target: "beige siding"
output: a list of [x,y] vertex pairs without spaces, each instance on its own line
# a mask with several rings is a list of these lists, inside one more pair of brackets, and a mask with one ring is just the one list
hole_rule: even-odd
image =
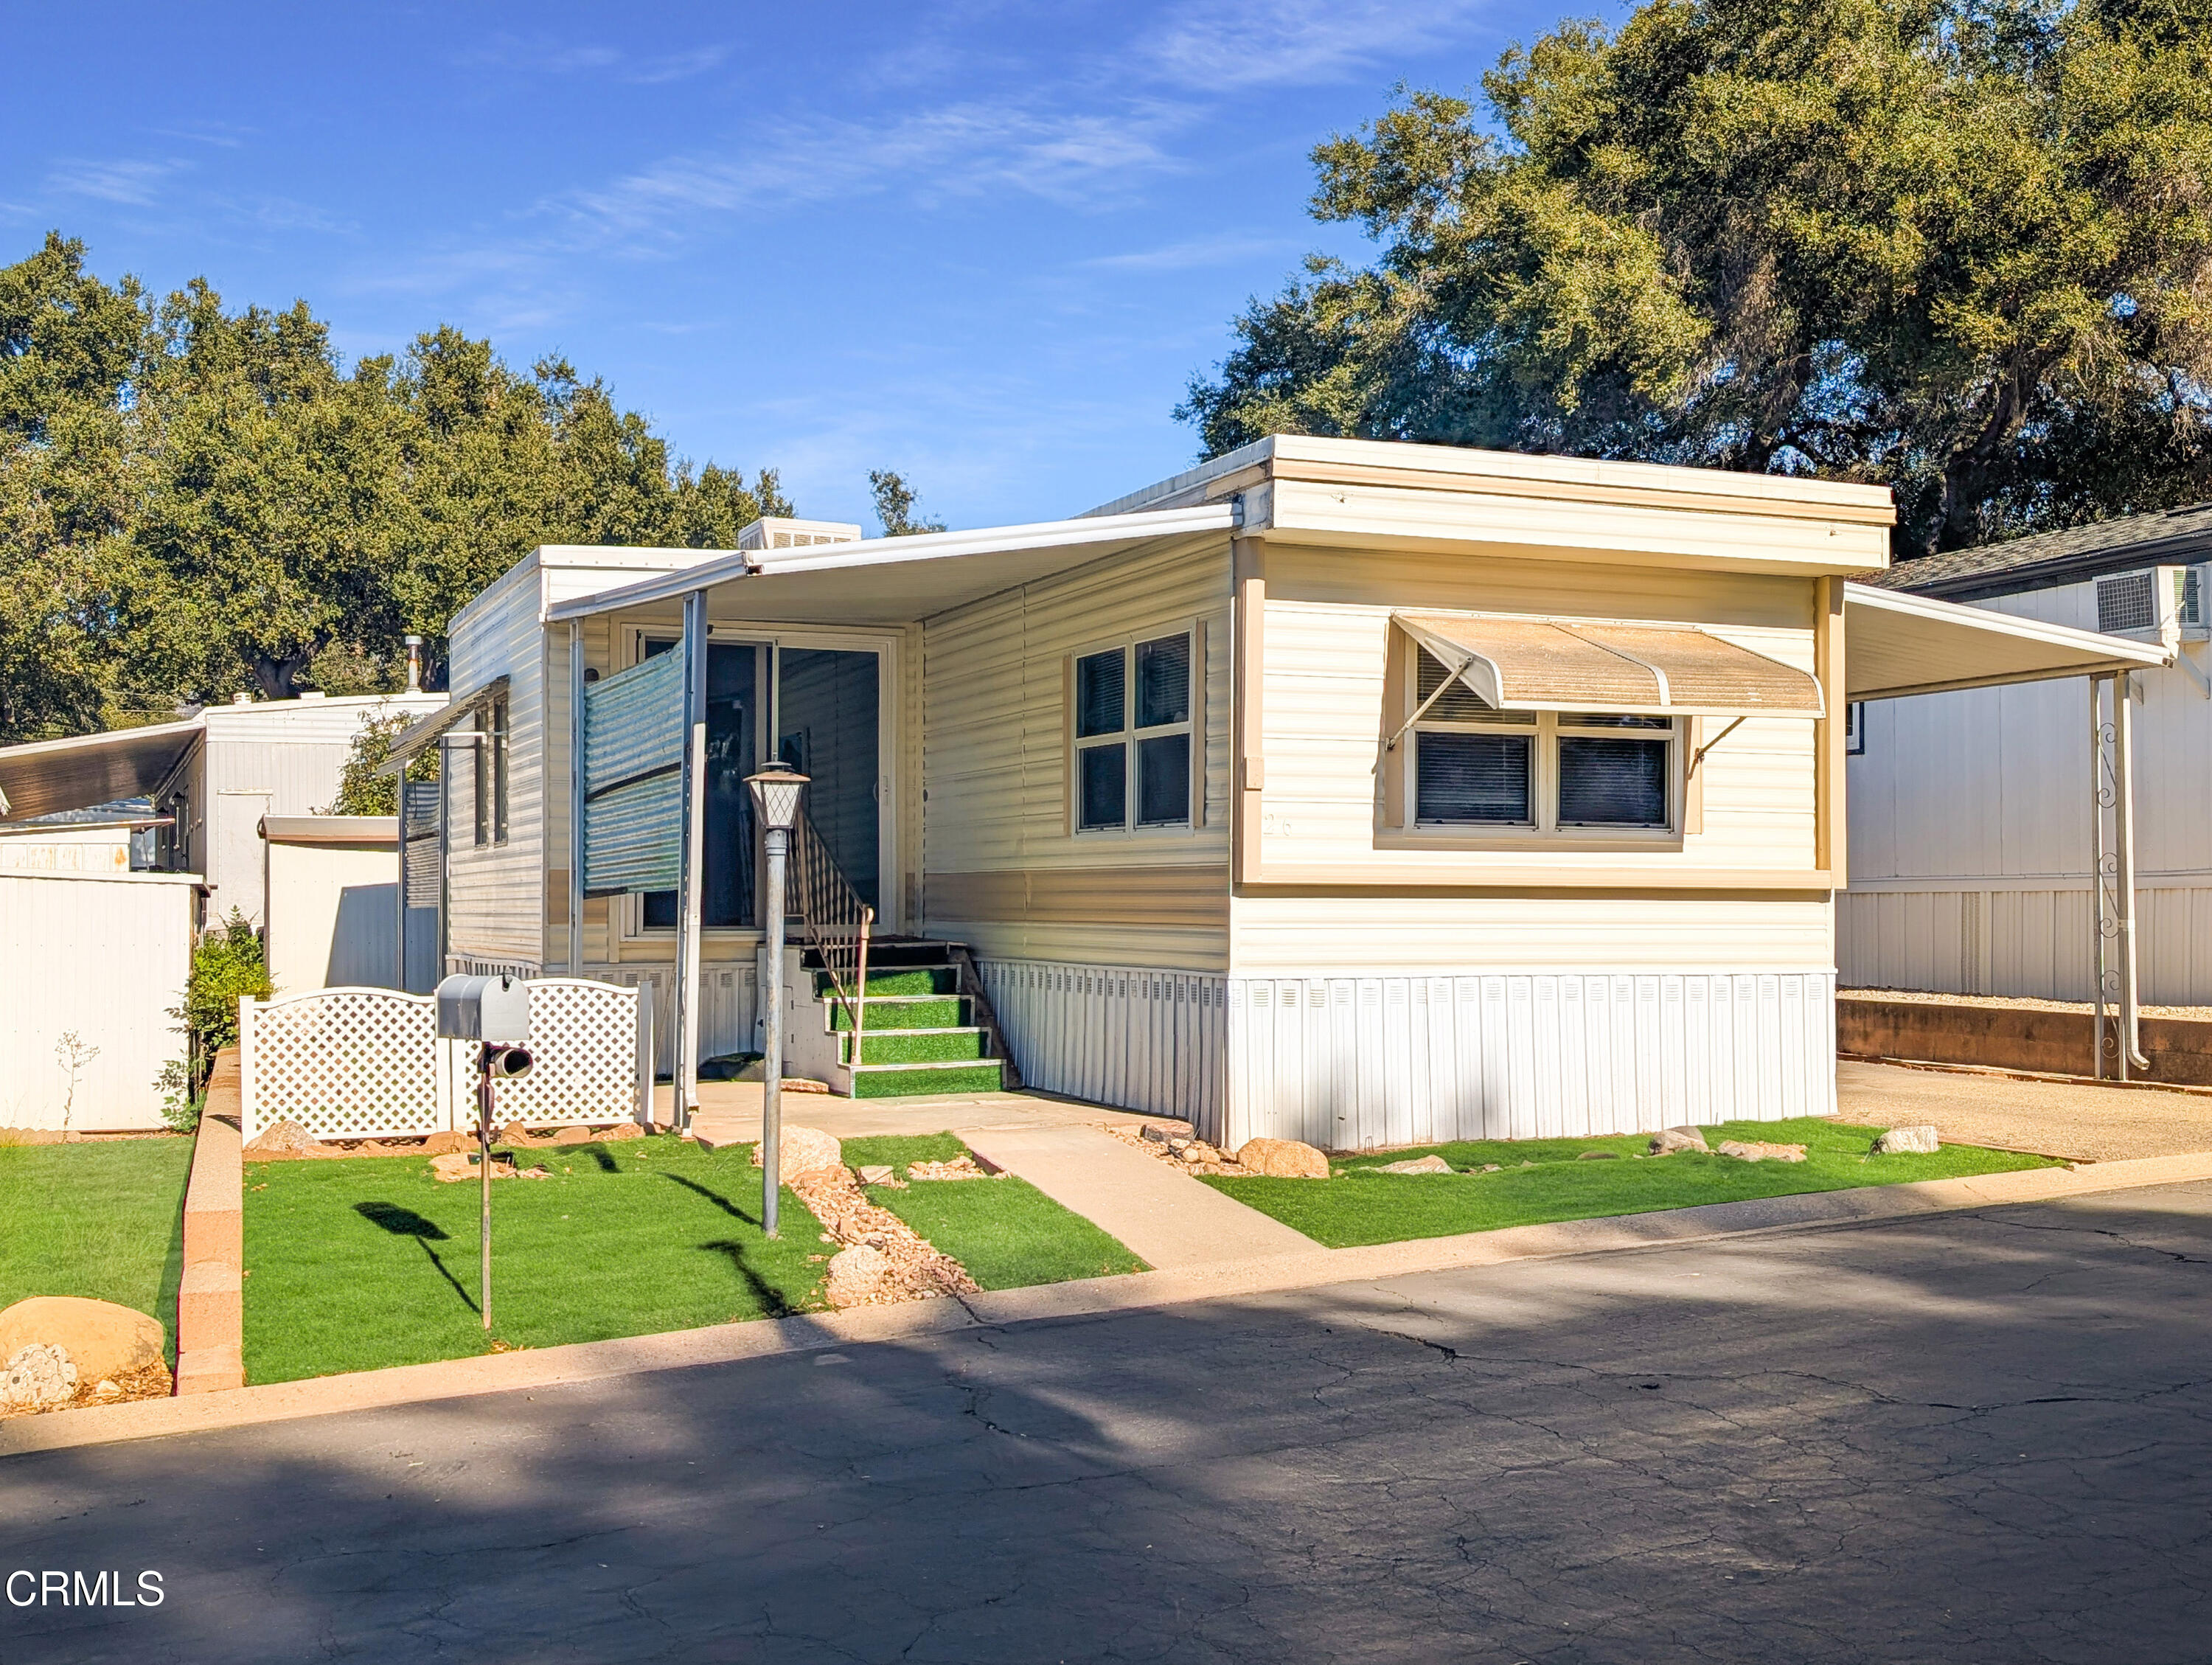
[[1685,836],[1679,850],[1589,849],[1562,839],[1493,849],[1393,848],[1393,830],[1378,827],[1382,741],[1398,725],[1384,698],[1394,609],[1430,607],[1702,624],[1732,642],[1810,672],[1814,668],[1810,582],[1791,579],[1344,553],[1325,556],[1271,548],[1267,556],[1262,712],[1262,860],[1268,868],[1425,883],[1479,882],[1485,869],[1577,868],[1674,876],[1686,868],[1807,872],[1816,865],[1814,726],[1805,719],[1750,719],[1717,744],[1704,763],[1702,830]]
[[544,750],[547,652],[540,617],[539,568],[533,553],[478,596],[455,620],[449,682],[453,693],[463,694],[501,674],[511,678],[507,842],[480,848],[473,845],[467,758],[463,748],[452,748],[447,757],[459,779],[450,790],[448,952],[453,957],[497,963],[542,964],[544,951]]
[[[1225,544],[1198,553],[1113,560],[982,601],[926,622],[920,706],[926,804],[923,854],[932,934],[967,938],[988,957],[1217,970],[1226,955],[1225,914],[1212,908],[1182,924],[1162,925],[1115,902],[1111,872],[1197,866],[1218,871],[1225,894],[1229,772],[1229,564]],[[1204,770],[1200,825],[1185,832],[1076,836],[1069,824],[1065,688],[1072,653],[1131,636],[1165,632],[1194,619],[1204,628]],[[1054,895],[1097,894],[1100,906],[1087,921],[1059,906],[1042,920],[977,898],[1016,896],[1026,876],[1045,869],[1095,876],[1060,885]],[[935,883],[938,875],[963,876],[967,884]]]

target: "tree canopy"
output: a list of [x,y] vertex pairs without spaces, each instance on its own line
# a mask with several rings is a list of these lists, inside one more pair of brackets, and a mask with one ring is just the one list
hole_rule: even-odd
[[86,272],[83,245],[52,233],[29,258],[0,270],[0,742],[81,731],[251,690],[277,698],[312,687],[338,693],[393,690],[403,679],[406,633],[426,636],[428,680],[441,684],[447,622],[463,603],[539,543],[617,543],[730,549],[746,521],[793,512],[772,470],[753,475],[674,460],[643,416],[619,408],[607,386],[555,358],[516,373],[484,342],[444,326],[419,336],[405,353],[341,364],[325,325],[302,301],[287,311],[230,310],[204,281],[155,301],[130,277],[111,285]]
[[944,521],[923,518],[917,513],[918,495],[897,471],[872,471],[868,476],[874,505],[885,537],[891,538],[944,532],[947,528]]
[[1650,0],[1615,31],[1575,22],[1505,56],[1483,82],[1481,102],[1415,91],[1364,130],[1317,148],[1316,217],[1360,225],[1382,247],[1364,270],[1315,257],[1302,279],[1237,320],[1237,347],[1179,410],[1215,454],[1274,431],[1387,438],[1650,460],[1888,483],[1899,493],[1900,557],[2212,495],[2207,386],[2212,376],[2212,0]]

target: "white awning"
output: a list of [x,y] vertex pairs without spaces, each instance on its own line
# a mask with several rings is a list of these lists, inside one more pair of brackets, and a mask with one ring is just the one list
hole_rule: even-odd
[[171,775],[204,732],[200,719],[20,744],[0,749],[0,814],[21,820],[149,795]]
[[1188,508],[963,532],[871,539],[783,550],[738,551],[653,578],[559,604],[548,610],[547,621],[555,623],[675,599],[695,591],[710,590],[712,619],[882,624],[908,623],[1106,557],[1228,532],[1237,525],[1237,506],[1227,501]]
[[1393,620],[1487,704],[1498,710],[1581,710],[1635,714],[1820,716],[1823,709],[1819,684],[1812,675],[1694,628],[1491,615],[1399,612]]
[[507,691],[511,678],[501,674],[410,726],[393,739],[385,760],[374,773],[386,776],[399,775],[416,755],[501,695]]
[[1844,663],[1847,698],[1863,701],[2158,667],[2172,663],[2172,651],[2161,643],[2139,641],[1927,598],[1855,584],[1845,585]]

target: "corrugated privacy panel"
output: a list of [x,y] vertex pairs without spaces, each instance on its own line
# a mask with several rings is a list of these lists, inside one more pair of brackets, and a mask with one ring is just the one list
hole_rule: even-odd
[[672,653],[656,655],[585,690],[584,781],[584,876],[586,890],[596,895],[672,890],[678,884],[684,696],[683,656]]
[[439,874],[438,824],[441,786],[438,781],[402,781],[401,786],[403,812],[400,829],[405,852],[405,878],[411,905],[418,907],[431,905],[436,897]]

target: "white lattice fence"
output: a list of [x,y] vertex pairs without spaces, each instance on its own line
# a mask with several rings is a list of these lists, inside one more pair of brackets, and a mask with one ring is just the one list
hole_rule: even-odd
[[[240,1082],[244,1136],[249,1141],[279,1120],[289,1118],[319,1139],[374,1138],[467,1128],[474,1124],[473,1042],[439,1041],[435,1036],[435,999],[377,988],[337,987],[240,1004]],[[530,1076],[499,1085],[498,1120],[542,1126],[612,1122],[636,1117],[649,1102],[650,1004],[635,989],[581,980],[550,979],[530,981],[532,1047],[537,1063]]]

